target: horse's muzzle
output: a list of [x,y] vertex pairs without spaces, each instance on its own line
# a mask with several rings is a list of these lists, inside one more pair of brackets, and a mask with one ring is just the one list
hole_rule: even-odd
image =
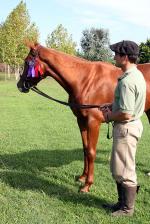
[[18,88],[19,91],[23,93],[28,93],[29,91],[29,90],[22,88]]
[[28,93],[30,88],[30,84],[29,83],[24,81],[21,85],[20,85],[19,81],[17,84],[18,90],[23,93]]

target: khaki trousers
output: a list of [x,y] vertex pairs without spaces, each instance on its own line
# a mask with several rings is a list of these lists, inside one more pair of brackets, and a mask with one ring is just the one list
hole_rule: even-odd
[[113,178],[119,183],[121,183],[130,187],[137,186],[137,177],[136,172],[135,157],[136,153],[137,143],[142,134],[143,130],[143,126],[141,121],[140,119],[138,120],[133,121],[126,123],[116,123],[114,124],[113,133],[113,144],[111,158],[110,167]]

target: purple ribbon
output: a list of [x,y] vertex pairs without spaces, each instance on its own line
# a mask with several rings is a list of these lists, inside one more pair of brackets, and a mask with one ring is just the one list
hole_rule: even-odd
[[35,70],[33,65],[31,73],[33,78],[34,76],[35,78]]
[[29,61],[29,65],[27,77],[35,77],[35,71],[34,67],[35,65],[35,61]]

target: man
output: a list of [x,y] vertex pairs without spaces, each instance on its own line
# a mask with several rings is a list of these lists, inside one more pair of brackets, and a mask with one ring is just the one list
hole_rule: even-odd
[[141,72],[137,69],[136,64],[138,58],[139,50],[138,46],[135,42],[131,41],[122,41],[115,44],[110,45],[110,49],[115,52],[114,60],[116,61],[116,66],[120,67],[123,72],[122,76],[118,79],[118,83],[116,88],[115,93],[114,101],[111,109],[111,106],[103,110],[104,118],[106,122],[114,121],[113,134],[113,143],[111,159],[110,165],[111,171],[113,177],[116,182],[118,195],[118,202],[115,204],[110,206],[113,210],[112,216],[132,216],[134,211],[135,198],[138,191],[137,182],[137,178],[135,168],[135,161],[136,149],[137,143],[142,134],[143,128],[140,118],[144,112],[146,93],[146,85],[145,81]]

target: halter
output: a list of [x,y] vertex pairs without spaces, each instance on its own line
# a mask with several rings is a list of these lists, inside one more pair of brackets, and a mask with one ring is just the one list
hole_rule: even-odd
[[28,62],[28,67],[27,78],[37,78],[41,77],[44,73],[42,68],[41,65],[37,59],[37,57],[35,57],[31,59],[26,59],[27,64]]
[[39,64],[38,55],[37,51],[33,51],[30,56],[29,56],[25,59],[25,63],[28,65],[27,74],[24,80],[23,81],[23,85],[24,89],[28,91],[31,87],[30,82],[36,82],[36,80],[39,80],[44,78],[44,72],[40,63]]

